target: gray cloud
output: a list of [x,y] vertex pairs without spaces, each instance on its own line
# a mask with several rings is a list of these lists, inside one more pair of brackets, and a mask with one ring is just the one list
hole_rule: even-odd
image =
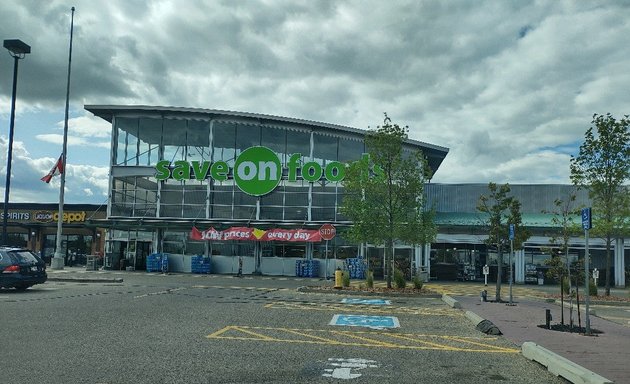
[[[630,85],[630,51],[622,49],[630,32],[626,19],[630,6],[628,2],[488,1],[396,1],[244,1],[76,1],[71,97],[72,110],[81,110],[83,104],[148,104],[240,110],[308,119],[364,128],[380,124],[385,111],[398,123],[410,126],[412,138],[452,148],[434,182],[568,182],[568,155],[578,147],[594,113],[628,114],[627,91]],[[19,113],[53,111],[62,116],[65,95],[70,7],[58,0],[48,2],[11,0],[0,2],[0,14],[5,15],[0,32],[6,38],[20,38],[32,45],[33,53],[20,63]],[[102,125],[74,115],[70,126],[71,146],[105,145],[109,140]],[[10,75],[0,76],[0,104],[3,117],[10,101]],[[91,181],[87,173],[75,189],[100,196],[107,186]],[[57,142],[59,131],[40,133],[39,139]],[[0,59],[0,74],[11,73],[11,60]]]

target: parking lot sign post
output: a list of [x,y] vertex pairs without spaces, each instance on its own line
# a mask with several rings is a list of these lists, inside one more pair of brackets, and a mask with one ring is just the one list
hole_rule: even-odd
[[328,242],[334,238],[336,234],[336,228],[332,224],[326,223],[320,227],[319,231],[322,238],[326,241],[325,248],[325,277],[328,281],[328,271],[329,267],[328,262]]
[[592,334],[591,333],[590,327],[589,306],[590,302],[589,265],[589,231],[592,227],[592,222],[591,208],[583,208],[581,211],[582,222],[582,226],[585,232],[585,254],[584,258],[585,274],[585,302],[586,306],[585,323],[586,331],[584,332],[588,335]]

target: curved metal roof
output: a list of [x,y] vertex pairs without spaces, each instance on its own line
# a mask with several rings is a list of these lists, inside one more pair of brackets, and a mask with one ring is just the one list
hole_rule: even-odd
[[[99,117],[111,123],[115,115],[139,116],[152,114],[154,115],[189,118],[217,119],[226,118],[251,120],[261,124],[277,124],[298,126],[302,127],[306,126],[319,131],[340,132],[362,139],[368,131],[351,127],[308,120],[253,113],[211,109],[164,106],[129,105],[85,105],[84,108]],[[423,150],[429,161],[431,167],[435,173],[448,152],[448,148],[415,140],[407,139],[406,144]]]

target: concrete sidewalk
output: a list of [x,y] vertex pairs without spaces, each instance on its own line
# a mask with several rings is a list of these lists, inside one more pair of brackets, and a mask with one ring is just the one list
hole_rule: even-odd
[[[517,299],[514,306],[509,306],[503,303],[480,302],[479,297],[457,296],[455,298],[464,310],[473,312],[482,318],[490,321],[496,325],[503,334],[505,338],[520,346],[525,342],[533,342],[603,377],[618,383],[630,383],[630,328],[590,315],[591,329],[603,332],[594,336],[585,336],[580,334],[556,331],[541,328],[537,326],[545,323],[545,310],[550,308],[553,319],[552,324],[560,323],[560,306],[554,303],[525,299]],[[565,309],[565,323],[568,323],[568,311]],[[574,312],[574,324],[577,325],[577,312]],[[582,310],[582,326],[584,326],[584,314]]]

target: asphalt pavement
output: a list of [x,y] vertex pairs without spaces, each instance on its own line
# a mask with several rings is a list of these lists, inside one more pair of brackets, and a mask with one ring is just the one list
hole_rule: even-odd
[[[454,291],[450,294],[461,306],[463,310],[472,312],[480,318],[488,320],[498,327],[508,341],[520,346],[526,343],[533,343],[569,361],[586,370],[594,373],[594,377],[601,381],[587,379],[583,382],[599,382],[630,383],[630,348],[630,327],[615,323],[593,315],[590,316],[590,325],[595,334],[588,336],[578,333],[563,332],[546,329],[540,326],[545,324],[545,312],[549,308],[553,319],[551,324],[558,324],[561,318],[560,305],[554,302],[548,302],[543,299],[545,294],[553,293],[554,287],[545,286],[541,287],[532,286],[524,287],[523,296],[515,296],[514,301],[515,305],[510,306],[504,303],[482,302],[479,297],[477,285],[455,284],[456,290],[451,283],[448,287]],[[74,280],[88,282],[122,282],[126,275],[137,273],[124,271],[87,271],[83,268],[75,267],[57,271],[49,270],[49,278],[53,281]],[[291,280],[298,280],[298,278],[275,277],[261,277],[266,279]],[[615,295],[627,295],[629,290],[612,290]],[[303,279],[306,285],[315,285],[318,279]],[[585,317],[584,308],[581,308],[581,320],[584,327]],[[568,323],[568,311],[565,309],[565,322]],[[440,285],[432,283],[427,287]],[[489,299],[494,296],[489,291]],[[630,305],[620,310],[630,309]],[[576,313],[574,321],[578,322]]]

